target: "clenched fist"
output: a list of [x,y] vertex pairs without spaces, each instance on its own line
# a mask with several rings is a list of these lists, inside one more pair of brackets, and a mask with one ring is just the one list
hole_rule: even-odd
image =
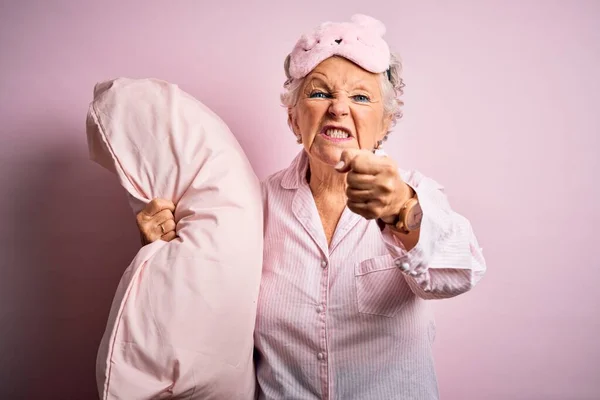
[[136,221],[141,234],[143,244],[148,244],[160,239],[169,242],[177,236],[175,231],[176,225],[173,213],[175,210],[175,206],[171,201],[164,199],[157,198],[149,202],[144,209],[137,214]]
[[412,190],[401,178],[396,164],[391,158],[379,156],[367,150],[344,150],[341,156],[340,161],[336,166],[336,170],[342,173],[347,173],[347,186],[346,193],[348,198],[347,205],[349,209],[367,219],[380,219],[387,223],[393,223],[405,202],[412,197]]

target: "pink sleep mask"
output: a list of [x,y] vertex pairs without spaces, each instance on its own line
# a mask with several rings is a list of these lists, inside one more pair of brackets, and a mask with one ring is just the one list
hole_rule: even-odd
[[381,21],[366,15],[358,14],[351,17],[351,22],[325,22],[311,32],[301,36],[290,55],[289,73],[292,79],[299,79],[305,77],[320,63],[331,56],[337,55],[350,60],[364,69],[373,73],[382,73],[388,70],[390,62],[390,50],[383,37],[386,30],[385,26]]

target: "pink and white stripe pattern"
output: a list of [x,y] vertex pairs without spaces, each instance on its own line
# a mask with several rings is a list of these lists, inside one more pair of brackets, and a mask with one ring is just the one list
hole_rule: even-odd
[[264,261],[255,332],[256,364],[260,399],[341,399],[345,400],[438,399],[438,391],[432,353],[435,325],[426,299],[450,298],[472,289],[485,272],[485,262],[468,220],[452,211],[440,186],[417,172],[401,172],[405,181],[413,187],[419,197],[424,214],[419,244],[408,253],[387,228],[382,232],[375,221],[369,221],[345,209],[329,247],[309,187],[305,179],[308,160],[303,150],[288,168],[268,178],[263,184],[265,219]]

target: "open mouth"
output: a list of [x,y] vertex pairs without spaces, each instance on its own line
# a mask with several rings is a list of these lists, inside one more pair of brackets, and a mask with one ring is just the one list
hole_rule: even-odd
[[332,127],[326,127],[321,131],[321,135],[330,140],[337,141],[341,141],[351,139],[352,137],[348,131],[344,128]]

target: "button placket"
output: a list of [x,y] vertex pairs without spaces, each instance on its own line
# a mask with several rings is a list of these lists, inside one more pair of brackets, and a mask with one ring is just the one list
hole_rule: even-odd
[[321,261],[320,265],[322,270],[321,278],[320,293],[316,310],[317,315],[315,316],[318,320],[319,324],[319,347],[316,349],[317,351],[316,357],[318,361],[321,378],[322,392],[325,399],[329,397],[329,379],[327,353],[328,349],[327,336],[327,313],[325,312],[327,308],[329,285],[329,262],[326,258]]

